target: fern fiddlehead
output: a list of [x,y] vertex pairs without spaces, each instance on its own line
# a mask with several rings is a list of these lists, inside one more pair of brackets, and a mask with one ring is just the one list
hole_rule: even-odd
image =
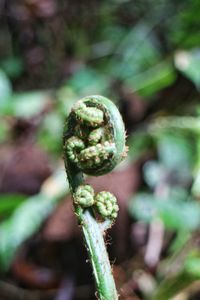
[[117,217],[118,209],[117,201],[114,195],[106,191],[95,193],[94,189],[89,185],[84,184],[83,173],[90,175],[97,176],[105,174],[109,172],[126,156],[125,135],[124,124],[117,108],[111,101],[104,97],[100,96],[90,96],[77,101],[67,119],[64,129],[64,158],[66,170],[74,201],[75,212],[83,231],[86,244],[93,268],[99,299],[110,300],[114,300],[118,298],[106,249],[101,228],[103,223],[107,221],[110,227],[116,217]]

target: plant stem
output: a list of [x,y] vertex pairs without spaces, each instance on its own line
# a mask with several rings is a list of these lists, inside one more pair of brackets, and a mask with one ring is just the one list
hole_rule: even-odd
[[78,217],[81,222],[82,229],[84,236],[88,253],[92,264],[94,275],[96,282],[97,289],[99,297],[99,299],[106,300],[114,300],[118,299],[118,297],[114,281],[110,264],[108,257],[106,248],[102,234],[102,232],[90,209],[88,209],[83,212],[77,212]]
[[[100,224],[96,220],[94,215],[92,209],[83,209],[79,206],[75,206],[75,212],[77,216],[80,225],[81,225],[87,250],[89,255],[93,270],[97,288],[99,299],[104,300],[117,300],[118,296],[115,284],[112,273],[112,271],[107,252]],[[72,194],[74,194],[76,188],[83,183],[83,177],[81,172],[77,172],[77,170],[70,168],[71,171],[70,174],[68,172],[68,178],[72,190]]]

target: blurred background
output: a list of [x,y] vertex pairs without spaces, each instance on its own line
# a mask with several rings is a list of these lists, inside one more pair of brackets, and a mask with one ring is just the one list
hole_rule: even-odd
[[113,100],[121,111],[127,130],[129,150],[128,158],[111,174],[96,178],[87,178],[97,190],[109,190],[117,196],[120,208],[118,220],[106,237],[115,280],[122,300],[191,300],[200,299],[200,138],[200,2],[196,0],[187,1],[171,0],[143,0],[139,1],[117,0],[87,0],[83,1],[45,0],[0,0],[0,7],[0,291],[0,299],[54,300],[95,300],[95,289],[90,266],[79,229],[74,215],[62,159],[62,133],[64,120],[74,102],[86,95],[101,94]]

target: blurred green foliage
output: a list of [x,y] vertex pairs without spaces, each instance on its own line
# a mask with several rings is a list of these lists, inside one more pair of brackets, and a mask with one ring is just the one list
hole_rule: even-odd
[[[127,142],[129,146],[128,163],[144,159],[141,174],[143,181],[139,190],[129,201],[128,210],[133,223],[137,222],[151,225],[156,219],[161,221],[167,233],[173,233],[175,237],[164,261],[172,260],[179,255],[181,247],[187,243],[200,226],[200,206],[198,200],[200,196],[200,108],[199,104],[200,72],[200,44],[199,21],[200,1],[164,1],[143,0],[139,2],[114,1],[89,1],[87,7],[76,1],[72,6],[56,0],[49,17],[37,6],[34,11],[26,2],[27,15],[20,19],[18,15],[19,10],[12,10],[10,2],[5,9],[5,15],[0,29],[2,50],[0,54],[0,146],[18,143],[17,139],[13,140],[13,124],[18,120],[25,120],[32,124],[31,140],[48,154],[55,169],[59,166],[62,153],[62,131],[65,118],[76,100],[88,94],[101,94],[113,98],[122,109],[127,96],[131,96],[130,111],[134,110],[135,95],[145,112],[139,121],[132,119]],[[68,192],[64,172],[58,171],[49,178],[55,180],[58,187],[52,194],[49,186],[44,188],[46,182],[42,185],[39,193],[31,197],[19,194],[0,194],[0,270],[8,270],[19,247],[30,237],[39,230],[42,224]],[[152,299],[168,300],[199,278],[199,251],[198,246],[195,253],[190,249],[186,252],[184,264],[172,276],[158,271],[158,286]],[[192,86],[193,93],[185,92],[185,83]],[[171,88],[174,98],[168,92]],[[176,109],[171,108],[171,103],[175,105]],[[25,39],[27,33],[30,40]]]

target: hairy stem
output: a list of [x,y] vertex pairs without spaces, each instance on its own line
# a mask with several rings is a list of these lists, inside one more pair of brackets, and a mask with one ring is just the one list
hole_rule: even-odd
[[77,212],[78,217],[81,222],[83,232],[85,239],[88,252],[92,265],[98,293],[100,299],[107,299],[105,300],[114,299],[112,300],[118,299],[117,293],[114,280],[112,274],[112,272],[105,245],[101,230],[92,213],[91,210],[88,209],[83,212]]
[[[112,271],[103,237],[102,228],[103,223],[98,223],[91,208],[85,209],[84,210],[79,206],[75,204],[75,213],[81,226],[88,253],[92,266],[96,284],[99,299],[104,300],[117,300],[118,296],[115,284],[112,273]],[[78,172],[75,168],[71,169],[68,162],[67,170],[73,170],[69,173],[68,171],[68,179],[71,187],[72,195],[74,195],[76,188],[80,186],[83,182],[83,177],[81,172]]]

